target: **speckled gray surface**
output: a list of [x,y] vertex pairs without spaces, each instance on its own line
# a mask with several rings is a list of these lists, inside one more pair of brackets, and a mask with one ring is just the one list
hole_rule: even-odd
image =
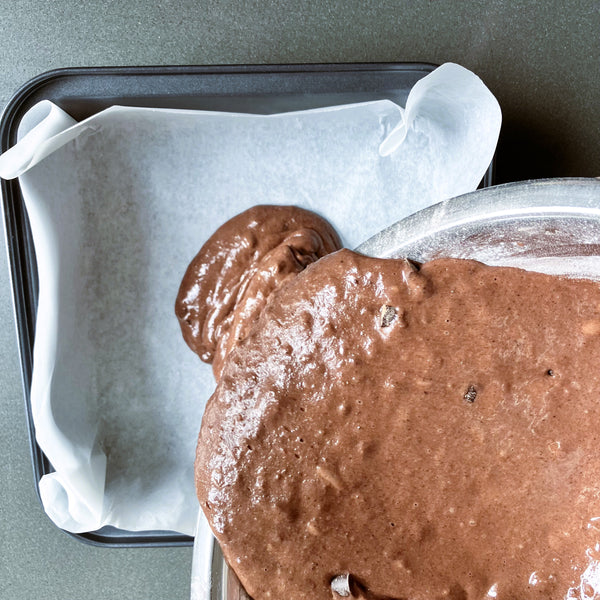
[[[461,2],[419,2],[374,0],[237,2],[232,0],[163,2],[109,0],[76,4],[65,0],[1,0],[0,9],[0,106],[4,106],[14,91],[31,77],[49,69],[70,66],[117,65],[391,61],[458,62],[479,74],[497,96],[504,111],[504,123],[498,155],[497,181],[501,182],[535,177],[600,175],[600,2],[593,0],[565,3],[549,0],[532,1],[468,0]],[[191,549],[103,549],[86,546],[57,530],[43,514],[34,491],[21,389],[6,258],[3,252],[0,267],[0,418],[3,429],[0,445],[4,466],[0,472],[0,599],[48,598],[52,599],[182,599],[188,596]]]

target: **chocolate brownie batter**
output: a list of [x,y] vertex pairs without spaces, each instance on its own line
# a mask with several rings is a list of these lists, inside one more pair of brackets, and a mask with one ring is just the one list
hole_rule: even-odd
[[231,219],[218,229],[204,245],[189,266],[182,281],[176,303],[176,312],[186,344],[206,362],[212,363],[215,376],[219,380],[225,356],[234,345],[243,339],[263,308],[269,294],[287,280],[321,257],[342,247],[338,236],[329,223],[310,211],[291,206],[256,206]]
[[[600,598],[600,286],[595,282],[554,277],[516,269],[488,267],[474,261],[441,259],[417,267],[405,260],[377,259],[342,250],[320,259],[279,287],[268,285],[242,341],[221,353],[221,377],[204,415],[197,451],[196,478],[199,500],[227,559],[254,600],[355,598],[413,600]],[[204,297],[197,296],[198,306],[210,300],[206,287]]]

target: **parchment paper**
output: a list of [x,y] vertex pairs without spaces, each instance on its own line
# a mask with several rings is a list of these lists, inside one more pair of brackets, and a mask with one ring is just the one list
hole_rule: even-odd
[[476,76],[457,65],[445,64],[415,85],[405,111],[390,100],[269,116],[113,107],[77,125],[57,107],[45,101],[31,109],[21,125],[19,144],[0,157],[0,177],[19,177],[35,241],[40,286],[31,399],[38,443],[57,471],[40,480],[43,507],[58,526],[74,532],[93,531],[107,524],[129,530],[173,530],[193,535],[198,511],[193,482],[194,449],[203,408],[214,387],[211,371],[183,344],[173,307],[180,280],[188,264],[208,236],[227,219],[256,203],[294,204],[317,211],[333,223],[347,246],[353,247],[387,225],[427,205],[475,189],[492,159],[502,119],[497,101]]

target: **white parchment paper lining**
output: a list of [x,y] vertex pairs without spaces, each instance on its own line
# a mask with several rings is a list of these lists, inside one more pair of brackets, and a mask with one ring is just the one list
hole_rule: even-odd
[[201,245],[222,222],[256,203],[293,204],[317,211],[332,222],[350,248],[393,222],[432,203],[476,189],[493,156],[502,119],[497,101],[476,75],[454,64],[445,64],[415,85],[404,109],[388,100],[269,116],[190,111],[112,107],[78,124],[49,101],[34,106],[21,123],[19,144],[0,157],[0,177],[19,177],[35,243],[40,283],[31,398],[37,441],[57,471],[41,478],[40,489],[45,510],[59,527],[75,532],[92,531],[108,524],[127,530],[171,530],[194,535],[197,511],[193,479],[194,450],[203,408],[214,387],[211,370],[185,347],[172,309],[182,274]]

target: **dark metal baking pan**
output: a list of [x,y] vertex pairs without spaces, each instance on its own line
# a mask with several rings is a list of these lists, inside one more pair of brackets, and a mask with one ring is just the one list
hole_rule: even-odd
[[[82,120],[114,104],[147,107],[213,110],[266,114],[388,98],[404,106],[409,92],[415,83],[434,69],[435,65],[420,63],[348,64],[238,66],[106,67],[61,69],[39,75],[24,85],[7,104],[0,121],[0,153],[16,144],[18,125],[26,111],[41,100],[50,100],[77,120]],[[22,373],[22,380],[36,489],[42,476],[54,470],[36,442],[30,403],[30,391],[38,289],[37,269],[31,233],[18,180],[0,180],[15,315]],[[83,541],[104,546],[166,546],[191,544],[191,537],[166,531],[132,532],[105,527],[95,532],[72,535]],[[483,187],[491,186],[492,170],[492,165],[483,181]]]

